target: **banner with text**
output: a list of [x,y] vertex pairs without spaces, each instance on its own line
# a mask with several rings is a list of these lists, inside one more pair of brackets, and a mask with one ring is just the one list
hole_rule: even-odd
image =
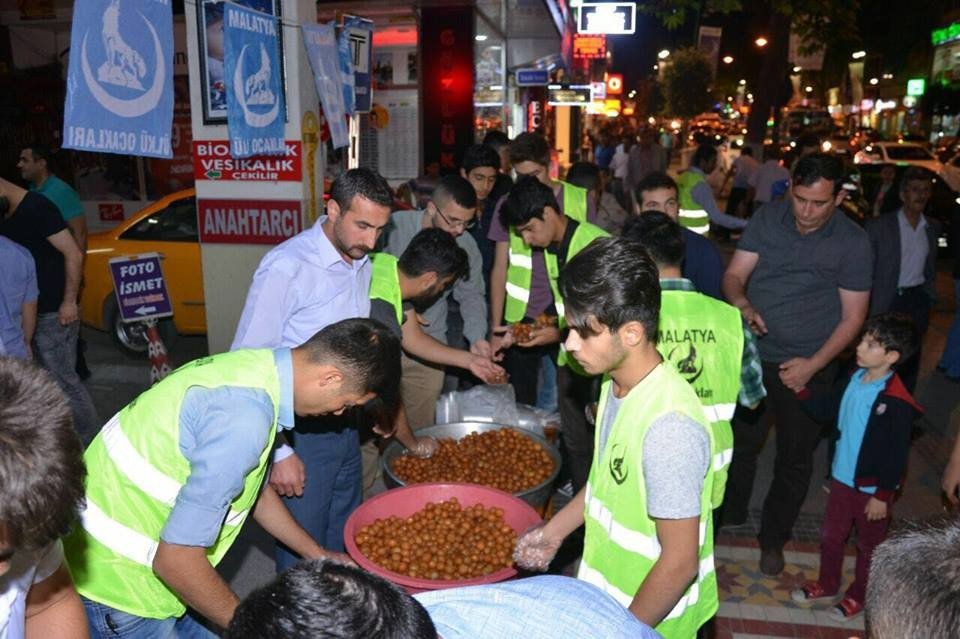
[[276,17],[230,3],[225,3],[223,24],[225,72],[228,112],[228,129],[232,156],[238,158],[285,154],[284,128],[285,110],[282,80],[280,70],[279,23]]
[[335,30],[333,24],[323,25],[302,24],[301,27],[309,61],[313,71],[316,87],[330,132],[333,148],[347,147],[349,143],[345,106],[343,100],[343,89],[338,62],[338,54]]
[[371,66],[373,21],[353,16],[346,16],[338,38],[338,47],[342,77],[344,81],[344,98],[347,112],[351,114],[369,112],[372,105],[372,81]]
[[64,118],[63,147],[87,151],[165,158],[172,157],[171,136],[173,112],[173,20],[170,0],[78,0],[74,5],[71,37],[72,47],[69,63]]
[[244,181],[298,181],[302,180],[301,141],[287,140],[285,155],[281,157],[270,156],[247,158],[231,158],[228,141],[193,141],[193,170],[195,179],[200,180]]
[[278,244],[295,235],[300,231],[301,221],[301,202],[297,200],[246,200],[210,199],[197,201],[199,229],[201,243],[240,244]]

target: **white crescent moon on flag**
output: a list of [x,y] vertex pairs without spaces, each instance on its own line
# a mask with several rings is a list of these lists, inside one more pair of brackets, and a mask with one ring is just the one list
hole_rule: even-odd
[[245,85],[243,73],[243,66],[244,54],[250,45],[244,45],[238,57],[237,64],[234,75],[233,89],[238,103],[243,111],[245,121],[247,125],[256,128],[262,128],[268,126],[275,120],[279,113],[279,99],[274,99],[274,105],[269,112],[258,114],[251,111],[247,105],[245,94]]

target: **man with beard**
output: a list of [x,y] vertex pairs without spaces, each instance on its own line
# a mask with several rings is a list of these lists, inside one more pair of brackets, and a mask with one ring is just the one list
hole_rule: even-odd
[[[351,169],[334,182],[326,212],[313,227],[280,244],[265,255],[255,273],[231,350],[246,348],[298,347],[323,327],[344,319],[369,317],[371,267],[367,257],[388,222],[393,201],[391,189],[384,178],[369,169]],[[294,518],[324,547],[342,553],[344,521],[361,501],[361,466],[358,431],[344,418],[298,418],[294,429],[287,436],[293,448],[282,444],[275,453],[269,483],[283,497]],[[277,567],[280,571],[299,561],[299,557],[282,546],[277,549]]]

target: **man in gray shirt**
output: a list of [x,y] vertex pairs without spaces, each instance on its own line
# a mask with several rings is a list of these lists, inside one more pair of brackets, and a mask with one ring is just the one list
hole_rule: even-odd
[[[459,303],[463,321],[463,333],[470,345],[470,352],[490,358],[490,346],[486,339],[488,327],[481,253],[472,235],[464,232],[475,223],[477,203],[475,190],[466,179],[457,175],[449,175],[440,179],[433,193],[432,199],[423,210],[395,211],[386,231],[385,251],[399,258],[414,236],[424,228],[439,228],[455,236],[458,245],[466,251],[469,263],[469,277],[458,281],[420,314],[425,323],[424,332],[442,343],[447,343],[447,299],[450,294]],[[404,355],[401,392],[411,427],[417,429],[434,423],[435,407],[442,388],[444,377],[444,369]]]
[[[858,335],[868,307],[872,274],[872,254],[867,234],[836,208],[845,197],[841,187],[843,165],[833,156],[816,153],[799,159],[794,169],[788,198],[766,205],[752,217],[724,276],[723,290],[728,302],[736,306],[751,329],[758,335],[767,397],[777,429],[777,452],[773,480],[764,504],[760,534],[761,570],[768,575],[778,575],[784,568],[783,547],[788,540],[807,492],[812,469],[812,456],[820,437],[821,427],[801,409],[800,400],[828,388],[836,374],[835,357]],[[735,442],[722,515],[723,524],[744,523],[756,468],[756,459],[770,423],[737,415],[733,422]]]

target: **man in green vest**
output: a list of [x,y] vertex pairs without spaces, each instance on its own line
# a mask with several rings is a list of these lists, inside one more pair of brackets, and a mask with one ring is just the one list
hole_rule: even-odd
[[681,227],[666,214],[654,211],[646,213],[632,220],[624,230],[623,236],[638,242],[645,248],[658,269],[662,294],[657,347],[662,357],[675,368],[695,389],[712,427],[717,446],[713,459],[714,481],[713,507],[718,509],[722,502],[727,473],[733,452],[733,434],[730,422],[738,401],[753,410],[766,395],[762,380],[762,367],[754,335],[744,323],[735,307],[698,292],[690,280],[682,277],[681,266],[685,252]]
[[694,637],[701,625],[714,615],[719,605],[714,564],[711,497],[715,478],[710,458],[715,449],[711,428],[695,392],[674,367],[664,363],[656,345],[661,296],[656,267],[640,244],[623,238],[606,238],[595,241],[567,264],[560,277],[559,288],[564,297],[570,331],[564,346],[588,373],[605,375],[598,414],[595,451],[587,485],[544,526],[526,533],[518,542],[515,558],[521,566],[544,571],[565,537],[585,523],[584,555],[577,576],[601,588],[668,639]]
[[[501,222],[513,232],[510,244],[511,266],[508,270],[507,286],[512,291],[530,290],[533,268],[527,268],[527,264],[543,262],[551,292],[551,304],[546,311],[557,316],[557,324],[533,329],[528,341],[516,342],[517,348],[510,349],[508,356],[518,350],[555,347],[561,340],[561,331],[565,325],[564,299],[557,289],[557,278],[564,265],[593,241],[608,234],[604,230],[586,221],[578,221],[560,213],[559,206],[551,189],[536,179],[522,178],[511,190],[501,213]],[[557,402],[560,413],[564,447],[569,463],[573,492],[579,490],[586,482],[590,465],[592,446],[592,429],[586,418],[585,409],[596,401],[599,380],[584,373],[560,346],[557,358]],[[519,293],[510,292],[505,315],[509,322],[520,322],[530,314]],[[532,252],[540,248],[539,256]],[[522,257],[527,263],[521,265]]]
[[262,490],[277,430],[293,428],[294,415],[336,414],[377,397],[389,408],[395,401],[400,374],[398,339],[383,325],[367,319],[351,319],[328,325],[304,344],[292,349],[244,349],[203,358],[185,365],[131,402],[103,427],[84,455],[88,470],[81,522],[64,541],[67,561],[85,605],[92,637],[215,637],[186,612],[187,606],[219,628],[226,628],[239,601],[215,569],[236,538],[249,514],[271,535],[304,558],[329,557],[348,562],[347,556],[325,550],[293,518],[274,490]]
[[[501,213],[509,195],[505,194],[496,205],[487,238],[495,243],[495,253],[490,279],[491,347],[494,354],[507,347],[501,341],[505,331],[504,322],[511,323],[527,319],[532,320],[546,311],[552,303],[551,286],[540,246],[518,253],[510,249],[520,239],[517,232],[501,221]],[[557,203],[556,211],[576,221],[595,221],[596,211],[585,190],[568,183],[553,180],[550,175],[551,149],[542,134],[522,133],[509,143],[509,157],[518,180],[524,177],[532,177],[551,189]],[[555,401],[544,397],[539,398],[537,385],[542,365],[552,380],[554,372],[552,349],[540,347],[521,351],[514,349],[506,358],[506,365],[519,402],[551,409]],[[526,270],[527,287],[517,288],[508,278],[508,271]]]
[[717,227],[734,230],[742,230],[747,225],[747,220],[726,214],[719,209],[712,190],[706,179],[717,167],[718,153],[716,148],[707,144],[701,144],[692,155],[690,166],[679,177],[677,181],[679,189],[679,222],[682,226],[702,235],[708,233],[711,222]]

